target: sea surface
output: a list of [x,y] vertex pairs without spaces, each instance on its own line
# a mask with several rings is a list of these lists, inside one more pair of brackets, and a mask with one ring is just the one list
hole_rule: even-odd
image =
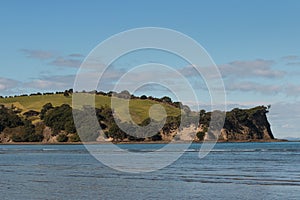
[[[300,143],[294,142],[282,142],[280,143],[218,143],[206,157],[200,159],[198,155],[201,144],[193,144],[177,161],[165,168],[150,173],[127,173],[115,170],[102,164],[89,153],[83,145],[0,145],[0,199],[91,199],[120,199],[124,200],[157,199],[203,199],[207,200],[224,199],[239,199],[272,200],[281,199],[296,200],[300,199]],[[122,144],[120,148],[132,151],[144,151],[163,148],[164,144]],[[180,149],[180,144],[173,144],[175,149]]]

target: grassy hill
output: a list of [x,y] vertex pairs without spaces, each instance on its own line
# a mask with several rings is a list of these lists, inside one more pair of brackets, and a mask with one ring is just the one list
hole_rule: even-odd
[[[54,106],[59,106],[63,104],[67,104],[72,105],[72,96],[65,97],[63,94],[54,94],[50,95],[44,95],[22,96],[6,98],[0,98],[0,104],[4,105],[7,107],[11,107],[12,105],[22,110],[22,113],[26,112],[30,110],[34,110],[39,112],[45,103],[50,103]],[[179,109],[166,103],[158,102],[153,100],[145,99],[146,100],[138,99],[131,99],[129,105],[130,113],[132,118],[136,123],[140,123],[149,116],[149,110],[152,105],[158,104],[164,107],[168,116],[177,116],[181,113]],[[107,105],[109,106],[111,101],[111,97],[103,95],[95,95],[95,103],[97,108]]]

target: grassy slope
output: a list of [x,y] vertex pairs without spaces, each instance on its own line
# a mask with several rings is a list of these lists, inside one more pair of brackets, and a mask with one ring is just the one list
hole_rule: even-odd
[[[0,104],[3,104],[9,108],[12,104],[18,108],[22,109],[23,113],[30,110],[40,111],[43,105],[50,102],[54,106],[59,106],[63,104],[67,104],[72,105],[72,97],[64,97],[63,94],[53,94],[55,95],[50,95],[28,96],[16,97],[10,98],[0,99]],[[156,104],[160,104],[165,108],[166,112],[170,116],[176,116],[180,114],[180,110],[170,105],[149,100],[134,99],[130,101],[129,105],[130,109],[130,113],[133,120],[137,123],[141,122],[148,117],[149,110],[152,105]],[[110,97],[101,95],[96,95],[96,107],[98,107],[106,105],[110,105],[111,99]]]

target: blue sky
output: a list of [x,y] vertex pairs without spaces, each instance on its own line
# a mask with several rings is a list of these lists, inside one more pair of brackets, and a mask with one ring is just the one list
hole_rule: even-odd
[[[0,48],[1,59],[0,92],[2,96],[42,91],[64,90],[73,86],[74,77],[82,61],[94,47],[104,40],[113,35],[129,29],[141,27],[162,27],[177,30],[191,37],[204,47],[218,66],[222,74],[226,90],[229,109],[236,106],[242,107],[249,107],[263,104],[272,105],[269,117],[275,136],[280,137],[292,136],[299,137],[300,103],[300,37],[300,28],[299,24],[300,14],[300,2],[295,0],[283,1],[231,1],[126,1],[20,1],[9,0],[0,2],[0,23],[1,27]],[[160,57],[155,53],[144,52],[144,54],[117,61],[114,65],[123,70],[138,63],[149,62],[154,59],[161,61],[165,59],[168,64],[185,69],[185,63],[166,55]],[[160,96],[160,92],[148,91],[148,95]],[[206,108],[208,102],[203,99],[199,104]]]

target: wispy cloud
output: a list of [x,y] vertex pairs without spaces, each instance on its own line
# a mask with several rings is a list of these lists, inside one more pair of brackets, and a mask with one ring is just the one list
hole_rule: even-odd
[[225,85],[226,87],[226,91],[235,91],[248,92],[252,92],[256,93],[256,92],[264,94],[275,94],[281,92],[282,92],[282,86],[278,85],[273,85],[263,84],[251,81],[240,81],[238,82],[237,82]]
[[61,67],[72,67],[76,68],[80,67],[80,66],[82,62],[81,60],[69,58],[64,57],[60,56],[61,57],[58,57],[54,60],[49,63],[51,65],[53,65]]
[[194,77],[201,78],[202,76],[206,78],[215,78],[219,77],[220,74],[217,74],[217,71],[215,70],[215,66],[205,67],[197,67],[197,70],[194,65],[189,65],[187,66],[182,68],[178,70],[179,73],[184,76],[188,78]]
[[280,59],[291,61],[300,59],[300,56],[294,55],[287,55],[289,56],[284,56]]
[[289,62],[285,65],[290,66],[300,66],[300,62]]
[[35,59],[45,60],[54,58],[55,56],[55,54],[54,53],[50,51],[40,50],[24,49],[20,49],[20,51],[24,53],[27,57]]
[[82,58],[85,57],[83,54],[75,53],[67,55],[70,57]]
[[6,78],[0,77],[0,91],[2,94],[9,93],[18,86],[20,82],[15,80]]
[[21,49],[20,51],[26,55],[29,58],[41,60],[44,60],[47,64],[60,67],[71,67],[76,68],[80,67],[82,61],[84,57],[84,55],[77,53],[73,53],[66,56],[60,55],[51,51],[43,50],[22,49]]
[[[79,91],[85,90],[87,91],[96,90],[94,89],[105,91],[113,90],[114,86],[115,86],[119,76],[118,77],[119,72],[117,71],[112,71],[110,72],[106,72],[107,76],[105,76],[101,77],[99,84],[98,82],[98,78],[99,80],[98,74],[93,72],[83,72],[77,77],[76,88]],[[74,86],[76,76],[75,74],[73,75],[65,75],[41,76],[40,78],[27,82],[23,84],[25,87],[40,90],[51,90],[53,91],[58,90],[62,90],[70,88],[73,88]]]
[[73,75],[64,75],[66,76],[60,75],[62,76],[44,76],[39,79],[36,79],[29,82],[24,83],[24,86],[29,88],[43,90],[60,90],[70,88],[72,88],[74,83],[75,76]]
[[252,81],[236,81],[234,82],[225,82],[225,88],[227,92],[246,92],[259,93],[265,95],[269,95],[282,94],[287,96],[288,97],[300,97],[300,85],[294,84],[266,84],[256,82]]
[[257,60],[247,61],[234,61],[227,64],[221,65],[219,65],[219,68],[223,77],[239,77],[241,78],[250,77],[274,78],[282,77],[287,73],[285,72],[280,70],[276,70],[271,68],[272,65],[276,62],[272,60],[256,59]]
[[[257,60],[243,61],[238,60],[230,62],[225,64],[218,65],[218,68],[221,74],[222,78],[233,78],[237,79],[252,78],[270,78],[268,79],[276,78],[280,78],[286,75],[285,71],[273,69],[272,67],[276,62],[272,60],[256,59]],[[215,78],[217,74],[212,74],[212,67],[199,67],[201,74],[196,70],[194,66],[190,65],[182,68],[179,71],[181,74],[187,77],[191,77],[203,75],[210,78]]]

